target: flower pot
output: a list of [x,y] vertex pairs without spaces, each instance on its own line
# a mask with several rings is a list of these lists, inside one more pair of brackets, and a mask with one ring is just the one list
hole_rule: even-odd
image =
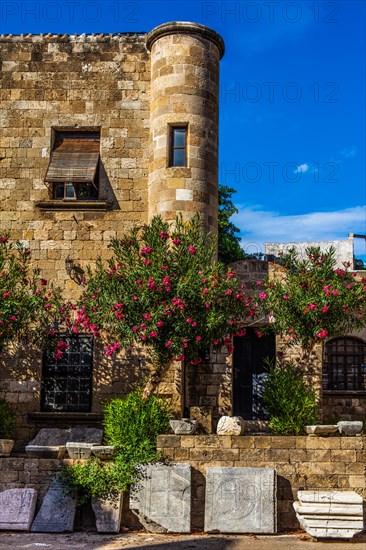
[[6,457],[10,456],[12,449],[14,445],[14,440],[8,439],[0,439],[0,457]]

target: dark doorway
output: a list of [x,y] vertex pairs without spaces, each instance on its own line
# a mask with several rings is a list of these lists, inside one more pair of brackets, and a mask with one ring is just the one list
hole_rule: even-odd
[[263,362],[266,357],[273,359],[275,358],[275,335],[263,335],[259,338],[254,328],[248,328],[245,336],[234,338],[233,373],[233,413],[246,419],[261,419],[265,418],[265,412],[261,400],[261,387],[264,380],[266,371]]

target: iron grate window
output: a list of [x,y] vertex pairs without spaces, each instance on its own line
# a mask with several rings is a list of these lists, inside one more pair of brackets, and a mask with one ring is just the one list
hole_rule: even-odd
[[90,412],[92,400],[93,349],[93,340],[92,336],[86,335],[58,335],[56,340],[65,342],[68,346],[59,360],[55,358],[54,350],[48,349],[44,351],[41,388],[41,410],[44,412],[50,411],[59,412]]
[[331,340],[325,344],[325,361],[323,367],[323,390],[346,391],[366,391],[366,343],[359,338],[351,337],[342,337]]

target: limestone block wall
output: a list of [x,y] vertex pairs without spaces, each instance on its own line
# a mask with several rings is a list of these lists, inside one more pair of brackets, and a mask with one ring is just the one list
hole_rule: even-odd
[[[79,290],[77,285],[68,278],[65,269],[65,260],[68,256],[83,269],[99,255],[105,258],[110,254],[107,247],[112,238],[123,234],[130,225],[147,221],[147,189],[149,137],[150,57],[145,44],[146,36],[100,35],[81,36],[57,35],[31,35],[9,36],[1,35],[0,42],[2,59],[1,82],[1,101],[0,178],[1,230],[10,230],[12,239],[24,240],[32,251],[32,257],[42,271],[42,276],[65,288],[68,298]],[[100,206],[97,211],[74,204],[71,209],[54,210],[50,204],[38,205],[49,201],[50,193],[44,181],[52,147],[52,128],[69,130],[77,128],[100,130],[100,200],[110,204],[106,207]]]
[[366,499],[366,479],[365,472],[366,450],[366,437],[329,437],[325,438],[309,436],[272,436],[268,435],[252,436],[227,436],[207,435],[187,436],[163,435],[158,437],[158,450],[170,461],[191,463],[192,469],[192,528],[198,530],[203,530],[204,518],[205,475],[208,466],[275,468],[278,475],[278,527],[280,531],[300,528],[299,527],[292,505],[297,496],[297,491],[301,489],[327,489],[354,490]]

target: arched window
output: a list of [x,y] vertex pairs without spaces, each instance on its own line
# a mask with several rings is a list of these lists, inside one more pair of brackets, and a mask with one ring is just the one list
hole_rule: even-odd
[[340,337],[331,340],[325,344],[325,359],[323,367],[323,389],[334,391],[366,391],[366,342],[357,337]]

